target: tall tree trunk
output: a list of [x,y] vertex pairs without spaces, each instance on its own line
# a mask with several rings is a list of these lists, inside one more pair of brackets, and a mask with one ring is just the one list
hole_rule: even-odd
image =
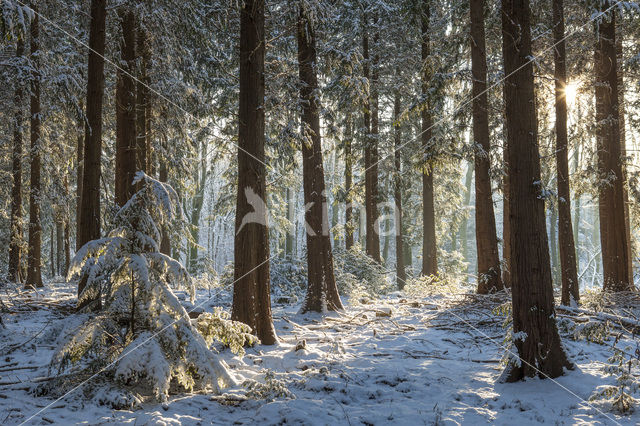
[[294,192],[291,188],[287,187],[286,191],[287,201],[287,218],[291,225],[287,228],[286,232],[285,247],[285,255],[291,259],[293,258],[294,238],[295,220],[296,222],[295,213],[295,207]]
[[[169,234],[167,229],[163,227],[160,246],[160,252],[168,256],[171,256],[171,242]],[[168,182],[168,171],[167,166],[165,161],[161,161],[160,165],[159,174],[159,180],[162,182]]]
[[[87,122],[85,128],[84,151],[80,224],[80,233],[77,247],[81,247],[89,241],[100,238],[101,213],[100,206],[100,187],[102,144],[102,117],[104,86],[104,67],[106,0],[91,0],[91,20],[89,38],[89,45],[86,111]],[[78,287],[78,295],[82,292],[86,283],[80,280]]]
[[121,207],[128,201],[135,192],[135,188],[132,184],[136,170],[137,159],[136,130],[136,88],[134,78],[136,67],[136,51],[135,47],[136,37],[136,17],[133,10],[127,7],[119,11],[119,16],[121,20],[122,40],[120,45],[122,62],[125,71],[117,70],[116,105],[117,126],[116,135],[115,188],[115,200],[117,205]]
[[[437,274],[437,250],[435,224],[434,189],[433,182],[433,174],[434,170],[432,164],[424,165],[422,174],[423,208],[423,234],[422,275],[428,276]],[[429,23],[430,19],[429,0],[423,0],[423,8],[421,21],[422,29],[421,49],[422,63],[422,95],[426,103],[431,79],[431,65],[428,63],[430,55],[430,44]],[[432,137],[432,119],[431,112],[427,105],[423,105],[421,113],[422,123],[422,146],[426,156]]]
[[352,193],[353,166],[352,147],[352,121],[351,114],[347,113],[345,128],[344,152],[345,160],[345,201],[346,205],[345,210],[345,246],[346,250],[350,250],[354,243],[354,238],[355,224],[353,220],[353,209],[352,204],[353,200]]
[[[464,206],[467,211],[463,217],[460,227],[460,236],[463,259],[467,262],[469,259],[468,227],[469,219],[467,212],[471,207],[471,187],[473,180],[475,164],[468,163],[466,172],[463,199]],[[452,236],[452,243],[455,243],[455,240]],[[469,262],[466,263],[469,265]],[[467,271],[468,273],[468,266]]]
[[147,175],[151,173],[150,168],[149,154],[147,144],[149,138],[148,131],[148,126],[149,122],[148,115],[148,84],[147,69],[149,65],[149,52],[146,32],[140,19],[137,24],[136,51],[141,60],[138,69],[138,80],[136,84],[136,170],[144,171]]
[[[580,237],[581,205],[581,198],[578,193],[574,204],[574,221],[572,222],[573,226],[573,238],[575,243],[576,255],[575,259],[576,267],[576,271],[579,271],[580,267],[580,259],[578,255],[580,247]],[[579,163],[580,147],[579,142],[576,142],[576,145],[574,153],[574,174],[578,171],[579,167]],[[579,282],[576,282],[576,288],[579,297]]]
[[84,110],[82,100],[79,105],[78,118],[78,122],[76,152],[76,225],[75,250],[78,251],[82,245],[81,242],[81,233],[82,229],[81,220],[83,184],[84,156],[84,131],[85,123],[83,114]]
[[556,206],[550,206],[549,229],[549,236],[550,252],[551,260],[552,280],[554,283],[558,283],[558,274],[560,266],[558,260],[558,239],[557,235],[558,221],[558,214]]
[[490,139],[488,113],[486,45],[485,36],[484,16],[486,0],[470,0],[472,74],[473,82],[472,86],[473,104],[472,108],[475,176],[475,220],[477,259],[477,293],[484,294],[503,289],[500,264],[490,173]]
[[[377,55],[374,55],[374,59],[370,66],[369,38],[368,29],[369,22],[366,14],[364,15],[363,42],[364,77],[370,81],[370,89],[364,112],[365,140],[364,152],[365,162],[365,213],[366,217],[365,248],[367,254],[380,263],[380,247],[379,234],[376,228],[378,215],[377,206],[377,169],[378,155],[377,150],[378,116],[378,98],[376,85],[378,76],[376,60]],[[375,47],[378,36],[376,32],[373,43]],[[369,71],[373,67],[373,74]]]
[[64,258],[64,242],[63,238],[64,228],[64,219],[60,216],[56,221],[55,227],[56,235],[56,243],[55,262],[55,266],[56,272],[60,275],[62,275],[63,266]]
[[315,33],[313,26],[308,17],[304,3],[300,2],[300,6],[297,28],[299,75],[301,83],[300,93],[302,108],[303,141],[302,145],[304,204],[312,206],[304,212],[307,226],[308,291],[300,312],[314,311],[321,312],[338,310],[343,308],[338,292],[335,280],[329,228],[323,165],[319,115],[320,101],[318,97],[317,64]]
[[30,117],[31,136],[30,159],[29,233],[28,240],[28,255],[27,278],[25,282],[25,288],[43,287],[41,268],[41,254],[42,234],[40,214],[41,193],[41,152],[42,148],[41,131],[41,121],[40,117],[41,111],[40,99],[39,46],[39,17],[36,3],[32,3],[32,7],[35,13],[30,27],[30,49],[32,65],[34,69],[31,75]]
[[537,136],[537,122],[534,93],[533,68],[530,60],[531,54],[530,10],[528,0],[502,0],[502,27],[504,72],[505,76],[504,93],[506,105],[506,121],[508,144],[509,203],[511,219],[511,272],[513,324],[514,339],[514,343],[520,359],[513,362],[505,372],[507,380],[514,381],[534,376],[545,377],[557,377],[563,374],[563,367],[571,367],[561,343],[556,323],[548,243],[545,221],[544,201],[540,196],[541,188],[534,183],[540,181],[540,161]]
[[553,27],[555,47],[554,51],[555,71],[556,150],[557,186],[558,199],[560,268],[562,281],[561,302],[564,305],[579,303],[579,291],[575,244],[572,231],[571,202],[568,159],[567,110],[567,102],[565,90],[567,83],[564,11],[563,0],[553,0]]
[[629,194],[626,160],[627,155],[626,144],[625,118],[624,83],[624,69],[623,32],[619,26],[616,29],[616,52],[618,71],[617,75],[618,87],[619,122],[621,151],[622,155],[622,174],[624,181],[623,191],[624,198],[625,227],[627,248],[631,259],[628,263],[628,275],[633,283],[633,254],[631,240],[631,225]]
[[510,191],[508,171],[508,142],[506,138],[506,128],[503,151],[503,162],[505,170],[505,173],[503,177],[503,250],[502,273],[502,279],[504,287],[509,288],[511,287],[511,263],[510,259],[511,247],[511,217],[509,205],[509,199]]
[[402,290],[406,283],[406,278],[404,251],[403,231],[402,191],[403,189],[402,180],[402,166],[400,149],[401,147],[401,130],[399,121],[401,113],[401,100],[399,91],[395,91],[394,96],[394,190],[395,214],[395,224],[396,276],[397,285],[398,289]]
[[190,225],[191,240],[189,243],[189,260],[188,265],[190,272],[195,273],[198,259],[199,233],[199,226],[204,200],[206,180],[207,178],[207,161],[208,153],[206,141],[202,141],[200,174],[195,193],[192,201],[192,205]]
[[[595,53],[596,89],[596,113],[599,180],[600,236],[601,240],[605,291],[616,291],[633,290],[633,282],[630,273],[631,254],[627,242],[627,232],[624,197],[624,175],[622,169],[622,157],[620,136],[617,67],[615,37],[615,11],[612,10],[602,17],[597,27],[597,41]],[[606,10],[611,4],[610,0],[602,4],[602,10]]]
[[[8,279],[13,282],[19,282],[21,279],[20,275],[22,252],[23,233],[22,222],[22,167],[23,145],[22,129],[23,123],[23,82],[21,78],[18,78],[14,96],[14,142],[12,156],[12,182],[10,224],[9,257],[8,264]],[[20,36],[17,41],[16,52],[16,57],[22,66],[22,58],[24,54],[24,39]]]
[[[238,166],[237,204],[236,209],[234,259],[234,288],[232,314],[232,319],[249,324],[263,343],[269,345],[278,342],[272,319],[270,301],[269,247],[267,217],[267,212],[255,210],[250,201],[266,203],[266,186],[264,108],[264,65],[265,45],[264,22],[264,0],[246,0],[242,3],[240,15],[240,50]],[[244,217],[251,214],[255,215],[255,219],[243,224]]]

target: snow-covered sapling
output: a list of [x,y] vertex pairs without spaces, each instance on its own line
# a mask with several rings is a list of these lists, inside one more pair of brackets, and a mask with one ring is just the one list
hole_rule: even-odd
[[161,229],[175,232],[178,224],[184,222],[177,193],[169,186],[138,171],[133,182],[141,187],[115,215],[113,229],[107,237],[89,242],[78,251],[69,268],[69,279],[83,281],[85,285],[77,303],[87,309],[101,304],[102,308],[74,331],[55,353],[52,364],[62,370],[68,369],[80,373],[103,371],[107,376],[122,384],[135,386],[138,391],[150,393],[162,401],[167,397],[171,382],[186,390],[201,389],[210,386],[217,391],[235,382],[223,362],[209,349],[205,340],[191,323],[188,314],[171,289],[171,285],[183,285],[191,288],[191,277],[180,263],[159,252]]

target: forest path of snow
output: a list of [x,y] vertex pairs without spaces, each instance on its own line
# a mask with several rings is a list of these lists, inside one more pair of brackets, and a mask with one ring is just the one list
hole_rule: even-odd
[[[226,351],[222,354],[238,378],[263,380],[266,369],[273,371],[276,378],[285,382],[296,399],[233,401],[233,397],[213,401],[211,395],[179,395],[171,399],[165,411],[160,404],[146,404],[136,411],[115,411],[83,400],[78,392],[41,413],[31,424],[119,423],[130,424],[257,424],[364,425],[475,424],[635,424],[640,422],[640,415],[622,417],[606,412],[607,417],[560,386],[564,387],[586,400],[598,385],[614,382],[611,378],[603,377],[602,364],[610,354],[607,347],[564,339],[577,368],[556,381],[533,379],[524,383],[506,384],[496,383],[501,371],[499,362],[504,331],[486,303],[457,303],[464,298],[455,296],[412,299],[396,294],[368,305],[348,306],[345,312],[324,317],[296,314],[298,306],[275,306],[274,313],[280,344],[272,347],[261,346],[249,349],[242,360]],[[64,311],[73,300],[72,289],[61,284],[55,293],[44,294],[53,302],[51,310],[21,311],[4,317],[6,329],[0,329],[1,347],[7,354],[0,353],[0,384],[47,376],[46,366],[52,353],[51,337],[65,320]],[[0,424],[18,424],[53,401],[27,393],[28,385],[0,385]],[[244,389],[232,389],[228,395],[243,395]],[[206,292],[199,292],[199,299],[206,300]],[[34,368],[17,370],[10,369],[28,366]],[[221,304],[225,301],[212,301],[211,305]]]

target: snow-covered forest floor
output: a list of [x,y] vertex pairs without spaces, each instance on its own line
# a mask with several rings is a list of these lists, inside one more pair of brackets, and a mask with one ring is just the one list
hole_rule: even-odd
[[[131,424],[310,424],[324,425],[435,424],[636,424],[640,422],[640,414],[617,415],[604,401],[588,401],[598,387],[616,384],[616,378],[603,372],[614,346],[629,349],[632,357],[637,354],[635,340],[623,328],[633,327],[634,316],[640,312],[640,302],[631,299],[613,310],[608,305],[597,308],[624,315],[628,322],[620,326],[610,323],[603,344],[570,337],[581,332],[596,341],[602,333],[594,332],[609,316],[560,311],[564,343],[577,368],[557,380],[532,379],[523,383],[507,384],[498,382],[503,367],[499,361],[505,352],[503,318],[497,312],[507,299],[505,295],[477,296],[461,293],[417,297],[397,292],[368,303],[347,304],[345,311],[323,317],[297,314],[299,305],[274,303],[274,319],[280,341],[280,345],[249,348],[243,358],[236,357],[227,349],[220,353],[239,382],[250,379],[271,384],[248,391],[246,385],[227,390],[224,395],[202,394],[173,394],[166,405],[148,401],[136,410],[114,410],[86,397],[86,390],[97,384],[90,382],[58,401],[33,391],[50,377],[49,364],[59,332],[71,322],[75,303],[75,288],[65,283],[51,283],[37,295],[5,287],[2,294],[3,324],[0,328],[0,424],[19,424],[28,420],[32,424],[118,423]],[[229,296],[198,289],[195,305],[202,304],[206,312],[217,306],[229,307]],[[188,310],[194,307],[182,297]]]

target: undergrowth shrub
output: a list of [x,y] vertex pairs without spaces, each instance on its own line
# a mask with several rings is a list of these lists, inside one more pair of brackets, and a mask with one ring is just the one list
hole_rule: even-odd
[[[85,286],[77,302],[88,311],[100,309],[92,313],[62,341],[51,360],[51,370],[84,376],[98,372],[112,382],[134,388],[143,395],[152,395],[161,400],[166,400],[171,383],[184,390],[202,389],[210,387],[217,391],[235,382],[218,356],[209,349],[206,340],[192,325],[188,314],[171,289],[170,284],[193,288],[190,276],[180,263],[158,251],[162,228],[167,232],[179,232],[184,221],[178,197],[170,186],[138,172],[133,183],[141,183],[141,188],[115,215],[113,228],[107,237],[89,242],[78,251],[69,268],[69,280],[84,281]],[[207,337],[211,339],[221,335],[235,346],[236,341],[227,335],[238,330],[221,319],[214,324],[209,320]],[[242,328],[238,339],[246,339],[246,329]],[[224,331],[212,332],[214,326],[219,326]]]

